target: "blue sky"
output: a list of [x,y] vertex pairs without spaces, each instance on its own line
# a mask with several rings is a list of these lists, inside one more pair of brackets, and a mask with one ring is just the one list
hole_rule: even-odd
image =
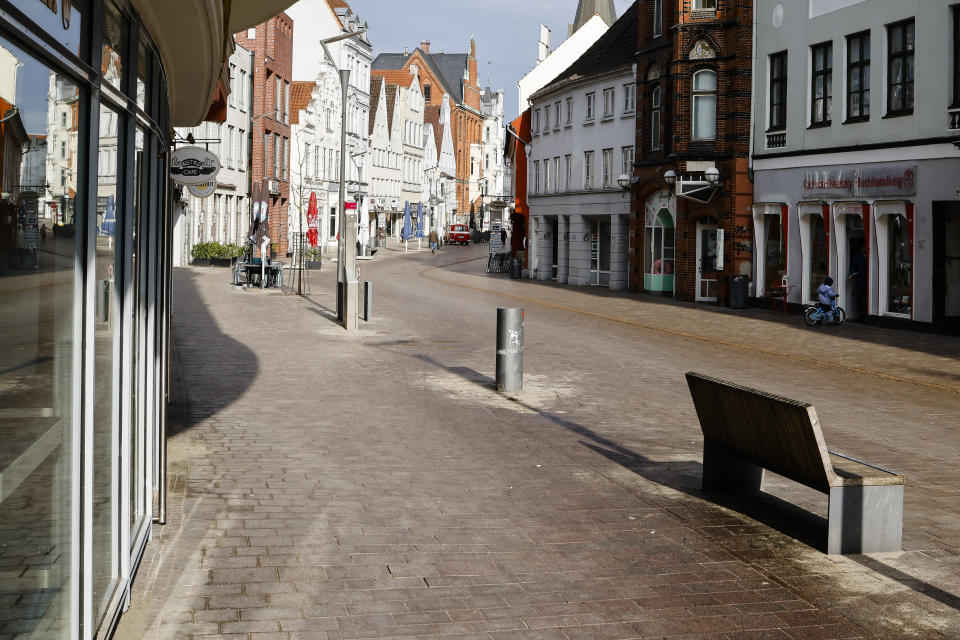
[[[566,39],[568,24],[572,22],[577,9],[578,0],[487,0],[480,2],[466,2],[462,0],[440,3],[435,0],[349,0],[351,8],[369,25],[369,35],[375,55],[382,52],[402,52],[405,46],[412,50],[424,39],[431,41],[431,51],[442,50],[448,53],[467,52],[469,39],[472,34],[477,42],[478,70],[482,88],[486,85],[489,67],[490,85],[493,90],[503,89],[505,93],[505,115],[509,120],[517,116],[517,81],[535,66],[540,23],[546,24],[551,30],[551,46],[556,47]],[[618,17],[630,6],[632,0],[615,0]]]

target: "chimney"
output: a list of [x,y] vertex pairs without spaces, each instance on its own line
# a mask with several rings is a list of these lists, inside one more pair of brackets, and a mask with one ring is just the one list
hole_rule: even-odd
[[409,51],[408,47],[405,46],[404,51],[404,56],[409,56]]
[[420,44],[420,48],[426,53],[430,53],[430,41],[426,40],[422,40]]

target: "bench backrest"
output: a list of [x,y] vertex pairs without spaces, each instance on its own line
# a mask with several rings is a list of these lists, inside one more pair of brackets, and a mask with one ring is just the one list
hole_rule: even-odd
[[686,377],[704,436],[712,440],[745,460],[826,493],[835,477],[814,407],[809,404],[771,394],[693,372],[687,372]]

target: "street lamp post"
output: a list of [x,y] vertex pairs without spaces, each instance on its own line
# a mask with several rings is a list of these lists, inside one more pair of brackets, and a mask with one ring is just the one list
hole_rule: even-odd
[[[357,296],[359,288],[356,272],[356,246],[348,247],[346,241],[348,226],[346,222],[346,154],[347,107],[350,69],[339,69],[341,88],[341,134],[339,172],[338,259],[338,307],[344,328],[348,330],[358,329],[358,300]],[[355,31],[320,40],[326,56],[336,69],[337,65],[329,51],[327,44],[360,36],[366,32],[366,27]],[[350,225],[353,231],[352,236],[356,233],[355,225]],[[351,262],[351,270],[347,269],[347,261]]]

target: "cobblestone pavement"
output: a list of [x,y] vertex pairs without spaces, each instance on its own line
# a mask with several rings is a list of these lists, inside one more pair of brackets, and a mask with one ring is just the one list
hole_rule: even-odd
[[[115,638],[347,639],[352,638],[539,639],[960,638],[960,445],[955,433],[960,420],[960,339],[855,326],[809,330],[796,315],[784,320],[763,310],[731,311],[484,275],[481,247],[448,248],[435,255],[384,252],[361,268],[375,288],[374,320],[350,335],[333,323],[333,269],[311,275],[313,295],[302,297],[233,291],[225,270],[178,269],[175,276],[175,365],[171,412],[169,523],[155,529]],[[681,373],[691,368],[815,403],[830,447],[907,474],[903,553],[837,557],[822,554],[826,496],[770,475],[765,496],[722,498],[699,491],[701,436]],[[492,390],[496,306],[523,306],[527,311],[524,391],[509,399]]]

